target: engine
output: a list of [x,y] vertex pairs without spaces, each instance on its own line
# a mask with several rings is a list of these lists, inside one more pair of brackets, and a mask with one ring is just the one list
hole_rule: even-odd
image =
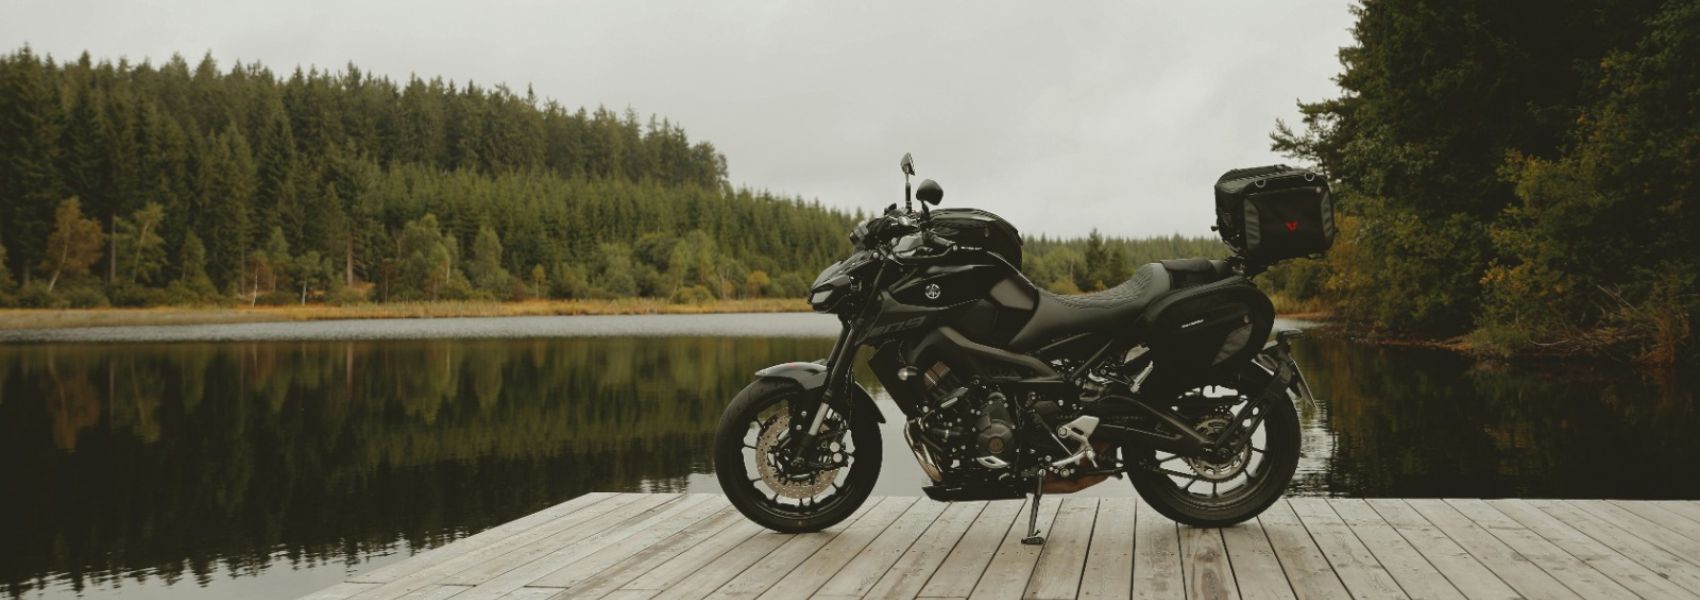
[[1089,467],[1093,450],[1087,440],[1098,420],[1093,417],[1082,417],[1072,401],[1017,397],[1015,393],[956,379],[946,364],[937,362],[921,375],[924,400],[905,428],[906,438],[926,474],[946,492],[929,489],[929,493],[955,493],[950,499],[989,499],[1027,491],[1033,476],[1054,465],[1051,471],[1070,471],[1078,464]]

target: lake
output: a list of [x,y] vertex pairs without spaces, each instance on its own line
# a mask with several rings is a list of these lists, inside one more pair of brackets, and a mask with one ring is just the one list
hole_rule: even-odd
[[[837,325],[829,316],[741,315],[447,319],[0,332],[0,383],[0,583],[16,598],[289,598],[591,491],[716,491],[708,450],[721,408],[759,367],[827,354]],[[1362,496],[1700,498],[1692,460],[1700,454],[1700,411],[1692,378],[1602,367],[1481,365],[1444,351],[1363,345],[1315,332],[1299,341],[1295,352],[1322,402],[1303,411],[1305,454],[1291,494]],[[880,494],[918,495],[922,478],[890,420]],[[1085,493],[1131,495],[1127,482],[1111,479]],[[883,411],[897,412],[875,386]]]

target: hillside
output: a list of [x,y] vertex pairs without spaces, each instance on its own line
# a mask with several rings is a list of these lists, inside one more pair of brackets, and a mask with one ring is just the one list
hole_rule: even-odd
[[[397,82],[350,65],[341,71],[301,70],[282,76],[259,64],[236,64],[225,69],[209,55],[193,65],[178,56],[158,65],[93,59],[59,62],[25,47],[0,59],[0,305],[55,306],[335,302],[418,300],[657,297],[688,303],[730,298],[801,296],[814,273],[848,251],[846,235],[858,216],[791,198],[729,186],[725,159],[710,143],[691,140],[678,124],[628,111],[570,109],[526,91],[415,77]],[[1209,239],[1035,241],[1031,272],[1041,284],[1064,290],[1116,284],[1135,260],[1211,252]]]

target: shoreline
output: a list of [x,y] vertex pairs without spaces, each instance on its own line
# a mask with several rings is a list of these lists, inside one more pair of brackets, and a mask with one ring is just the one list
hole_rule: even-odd
[[361,304],[342,306],[317,305],[261,306],[188,306],[132,308],[52,309],[0,309],[0,330],[40,330],[113,327],[214,325],[380,319],[415,319],[493,317],[753,313],[783,313],[810,312],[808,305],[800,299],[770,299],[724,300],[701,304],[676,304],[658,299],[635,298],[607,300],[562,300],[507,302],[469,302],[455,301]]

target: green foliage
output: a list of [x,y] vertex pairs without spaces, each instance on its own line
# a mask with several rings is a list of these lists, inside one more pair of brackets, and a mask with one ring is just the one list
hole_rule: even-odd
[[186,233],[180,252],[180,275],[168,288],[167,295],[168,302],[175,304],[201,304],[215,302],[219,300],[217,291],[206,272],[206,250],[204,244],[194,232]]
[[1473,331],[1472,340],[1495,353],[1549,352],[1636,353],[1654,363],[1692,354],[1700,284],[1692,274],[1700,264],[1700,249],[1691,241],[1700,221],[1694,198],[1700,152],[1700,7],[1686,1],[1552,4],[1534,12],[1486,1],[1430,5],[1367,0],[1357,10],[1356,45],[1341,50],[1343,97],[1299,105],[1305,116],[1300,132],[1278,123],[1274,148],[1317,164],[1336,181],[1343,226],[1339,249],[1324,264],[1288,267],[1275,286],[1330,296],[1347,317],[1390,331],[1443,337]]
[[1138,266],[1167,259],[1196,257],[1221,258],[1228,256],[1228,248],[1216,238],[1175,236],[1138,239],[1106,238],[1094,230],[1086,239],[1057,240],[1044,237],[1025,239],[1023,271],[1031,281],[1055,293],[1071,294],[1112,287],[1126,281]]
[[100,257],[105,238],[98,221],[83,216],[79,199],[73,197],[63,201],[55,212],[54,227],[46,242],[45,254],[38,268],[45,275],[49,276],[46,291],[51,293],[62,276],[74,277],[88,274],[90,266]]
[[117,277],[124,281],[145,286],[158,283],[168,264],[164,237],[160,234],[165,215],[164,207],[156,202],[151,202],[136,210],[130,218],[118,218],[116,225],[117,237],[114,241],[116,250],[119,256]]

